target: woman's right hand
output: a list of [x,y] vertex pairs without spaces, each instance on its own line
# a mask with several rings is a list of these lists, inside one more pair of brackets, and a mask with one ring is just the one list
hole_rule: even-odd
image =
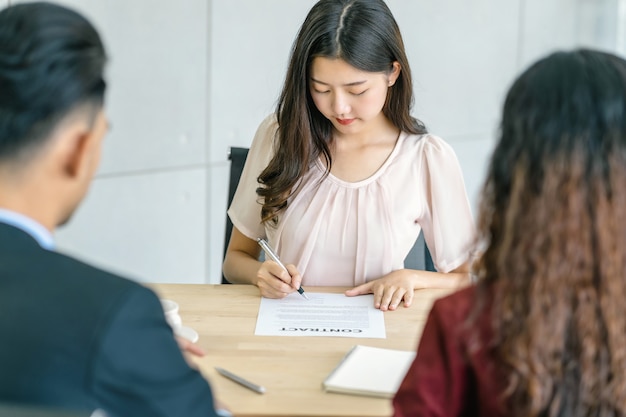
[[253,284],[259,288],[262,296],[268,298],[280,299],[297,290],[300,286],[302,278],[296,267],[291,264],[286,265],[287,272],[277,263],[271,260],[259,263],[261,248],[256,240],[251,239],[241,233],[237,228],[233,227],[231,238],[227,250],[223,268],[224,274],[228,281],[234,284]]
[[256,283],[263,297],[277,299],[281,299],[300,288],[302,278],[296,267],[291,264],[286,265],[287,272],[278,264],[271,260],[267,260],[261,264],[257,272]]

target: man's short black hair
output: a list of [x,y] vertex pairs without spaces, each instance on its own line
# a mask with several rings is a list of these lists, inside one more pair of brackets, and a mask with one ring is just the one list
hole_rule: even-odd
[[73,10],[47,2],[36,2],[12,5],[0,11],[0,160],[12,159],[28,148],[35,147],[44,142],[59,121],[71,111],[82,104],[93,102],[102,105],[105,88],[103,74],[106,58],[103,44],[96,30],[88,20]]

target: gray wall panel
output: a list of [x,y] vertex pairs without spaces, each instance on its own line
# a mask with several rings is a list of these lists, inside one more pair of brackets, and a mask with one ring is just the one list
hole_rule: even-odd
[[144,282],[186,282],[205,283],[207,254],[206,233],[207,228],[206,215],[206,170],[196,169],[96,179],[87,198],[75,214],[70,224],[57,232],[57,241],[60,248],[104,267],[110,268]]
[[524,67],[537,59],[542,55],[556,49],[569,49],[582,46],[598,48],[618,52],[618,31],[621,23],[620,19],[619,6],[624,1],[616,0],[552,0],[548,1],[540,0],[524,0],[522,13],[523,25],[520,53],[520,67]]
[[108,114],[113,126],[104,145],[104,156],[99,172],[104,174],[176,168],[203,165],[206,160],[207,131],[208,35],[208,2],[204,0],[186,0],[183,7],[176,2],[144,0],[122,1],[86,0],[60,0],[64,4],[75,7],[88,16],[101,32],[110,56],[107,74],[110,87],[108,91]]
[[257,126],[266,115],[273,112],[283,79],[292,42],[309,9],[316,1],[310,0],[295,1],[291,0],[217,0],[212,2],[211,25],[211,37],[210,108],[210,158],[212,162],[226,161],[228,146],[249,146]]

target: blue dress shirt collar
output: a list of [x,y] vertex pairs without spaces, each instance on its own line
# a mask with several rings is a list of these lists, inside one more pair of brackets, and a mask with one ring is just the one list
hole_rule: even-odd
[[55,245],[53,237],[49,230],[34,220],[22,214],[13,211],[0,208],[0,222],[13,226],[22,230],[32,236],[42,248],[49,250],[53,250]]

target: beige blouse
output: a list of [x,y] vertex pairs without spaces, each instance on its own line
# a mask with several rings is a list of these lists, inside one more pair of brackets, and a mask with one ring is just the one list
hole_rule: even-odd
[[395,270],[402,269],[404,261],[422,229],[436,268],[442,272],[449,272],[468,260],[474,235],[474,224],[461,170],[453,149],[441,139],[432,135],[413,135],[401,133],[391,154],[377,172],[367,179],[356,182],[346,182],[330,174],[320,182],[325,170],[321,160],[316,161],[302,179],[297,192],[289,199],[287,209],[280,213],[277,226],[261,225],[261,209],[256,192],[258,175],[268,164],[273,154],[273,145],[277,124],[273,115],[265,119],[258,128],[249,152],[239,185],[228,213],[235,227],[249,238],[266,237],[284,264],[295,264],[303,277],[302,286],[355,286],[379,278]]

